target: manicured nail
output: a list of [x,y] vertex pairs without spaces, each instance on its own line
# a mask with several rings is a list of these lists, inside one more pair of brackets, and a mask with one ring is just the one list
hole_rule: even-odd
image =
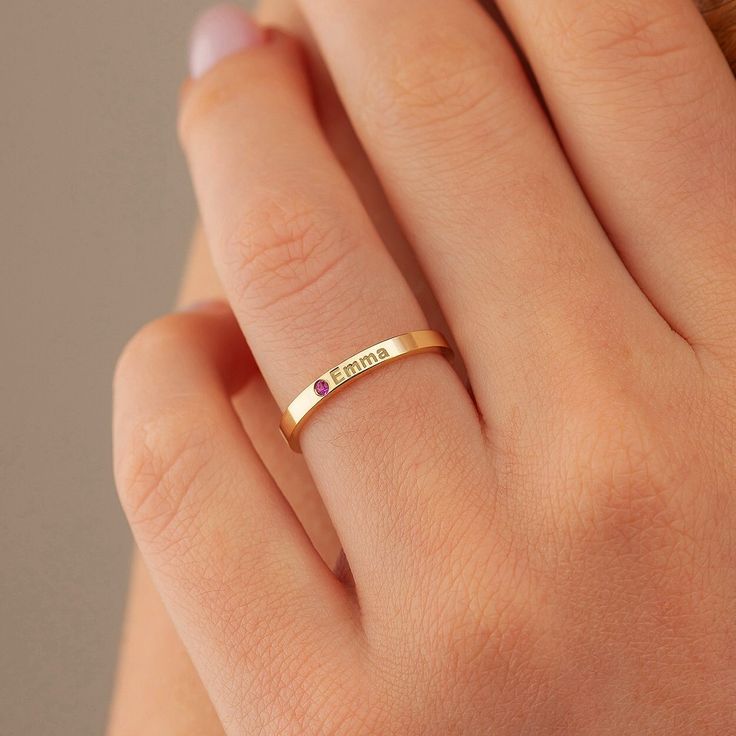
[[235,5],[221,4],[212,7],[202,13],[195,23],[190,40],[189,57],[190,75],[196,79],[203,75],[222,59],[248,48],[262,44],[266,38],[263,31],[244,10]]

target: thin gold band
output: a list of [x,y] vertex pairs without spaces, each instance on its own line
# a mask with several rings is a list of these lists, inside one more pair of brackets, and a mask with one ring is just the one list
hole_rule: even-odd
[[400,335],[380,342],[353,355],[319,377],[302,391],[289,405],[283,415],[280,424],[280,432],[293,451],[300,452],[299,433],[309,415],[323,402],[354,379],[378,367],[408,355],[429,352],[440,352],[450,355],[451,349],[442,334],[433,330],[419,330]]

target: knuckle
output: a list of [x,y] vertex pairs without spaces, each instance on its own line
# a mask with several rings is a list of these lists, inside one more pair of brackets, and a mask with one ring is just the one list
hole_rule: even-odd
[[[208,421],[203,408],[192,404],[184,395],[169,400],[164,409],[140,416],[116,443],[115,474],[118,491],[128,518],[138,534],[154,537],[164,532],[174,519],[183,521],[184,502],[192,486],[207,463],[215,425],[214,421]],[[185,315],[173,314],[158,319],[142,327],[123,349],[115,370],[115,384],[145,381],[151,363],[163,354],[177,354],[182,340],[186,340],[190,322]]]
[[608,402],[588,421],[576,449],[569,458],[568,477],[575,477],[579,483],[574,512],[577,526],[584,519],[584,534],[592,529],[606,541],[618,540],[626,544],[645,537],[651,539],[653,534],[669,536],[673,528],[679,524],[682,511],[681,487],[683,478],[688,476],[682,458],[668,438],[665,429],[642,403],[625,398],[615,402]]
[[463,127],[482,120],[487,112],[487,102],[496,86],[493,69],[500,63],[481,44],[459,36],[456,31],[433,29],[432,34],[420,35],[403,33],[401,38],[387,45],[392,51],[376,60],[366,73],[365,98],[362,114],[367,124],[388,135],[395,131],[430,129],[464,123]]
[[181,340],[184,334],[186,320],[183,315],[170,314],[149,322],[139,329],[128,341],[121,352],[115,367],[114,382],[116,386],[128,379],[136,380],[146,368],[152,357],[161,353],[164,346]]
[[[638,75],[646,76],[650,81],[658,76],[680,74],[687,70],[686,53],[692,33],[679,16],[666,8],[659,2],[644,3],[628,0],[616,2],[589,3],[580,1],[561,12],[550,5],[544,33],[554,40],[559,52],[575,75],[608,76],[618,79]],[[667,65],[660,63],[664,58],[668,61]]]
[[274,198],[272,194],[262,197],[257,196],[238,221],[234,235],[229,238],[225,246],[226,258],[234,292],[239,304],[256,313],[268,311],[270,320],[278,319],[279,313],[291,320],[313,301],[323,304],[330,294],[343,291],[338,287],[350,268],[348,256],[355,247],[355,241],[348,227],[341,224],[341,219],[332,205],[314,204],[310,196],[289,192]]
[[116,456],[116,480],[122,503],[132,527],[149,542],[167,536],[170,541],[175,527],[182,529],[194,520],[201,496],[195,500],[192,489],[201,485],[202,476],[209,464],[210,449],[213,438],[213,427],[199,416],[193,417],[189,406],[173,406],[165,412],[143,419],[127,435],[125,445]]

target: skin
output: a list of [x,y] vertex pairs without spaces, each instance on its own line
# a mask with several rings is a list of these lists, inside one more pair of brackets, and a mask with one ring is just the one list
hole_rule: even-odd
[[[228,314],[216,306],[156,323],[130,344],[117,375],[117,442],[120,494],[144,554],[229,733],[348,732],[497,733],[729,732],[734,703],[732,502],[733,398],[733,178],[733,86],[715,46],[683,3],[661,2],[604,17],[564,1],[558,15],[510,1],[502,7],[533,66],[572,167],[562,157],[506,44],[468,8],[452,17],[442,3],[418,24],[411,1],[389,35],[369,9],[346,12],[338,34],[328,0],[304,4],[359,133],[424,267],[465,359],[482,424],[460,382],[453,383],[442,361],[420,358],[366,379],[304,432],[305,454],[351,560],[361,612],[356,625],[355,593],[324,573],[288,533],[283,539],[306,578],[252,579],[251,551],[233,545],[230,562],[215,570],[223,585],[282,597],[311,580],[333,607],[329,637],[315,621],[304,630],[284,613],[290,661],[260,660],[246,623],[258,620],[256,603],[236,633],[216,624],[233,613],[228,596],[206,603],[184,584],[217,558],[206,535],[182,534],[179,488],[186,485],[186,463],[140,464],[171,453],[170,400],[153,407],[134,388],[166,368],[162,345],[200,366],[180,388],[217,395],[222,377],[231,389],[250,381],[239,402],[241,418],[255,405],[274,427],[256,370],[237,375],[221,359],[239,335]],[[239,135],[275,148],[286,141],[265,141],[268,119],[284,107],[302,117],[306,144],[316,142],[300,55],[280,36],[267,46],[225,62],[185,93],[182,129],[214,254],[236,313],[281,406],[325,363],[274,372],[282,347],[267,338],[282,321],[272,305],[274,278],[243,291],[226,247],[265,248],[230,233],[234,208],[208,192],[214,178],[246,204],[265,175],[261,161],[239,147]],[[335,429],[372,411],[375,393],[410,376],[427,392],[439,382],[448,387],[430,415],[406,411],[364,448],[345,450]],[[307,510],[298,515],[329,563],[338,549],[305,473],[245,420],[248,433],[287,498],[302,488]],[[356,269],[372,283],[390,285],[386,299],[402,299],[406,322],[380,335],[437,323],[437,308],[416,276],[410,290],[377,249],[355,246]],[[177,702],[152,701],[162,733],[221,732],[184,656],[173,656],[171,669],[196,707],[176,721]],[[367,343],[396,316],[379,308],[314,340],[339,360],[349,345]],[[336,176],[319,183],[341,201],[340,222],[309,222],[320,231],[376,244],[371,227]],[[242,537],[216,509],[244,510],[230,494],[205,512],[196,483],[188,492],[187,517]],[[371,207],[376,188],[352,177],[399,263],[408,251],[382,205]],[[266,506],[257,458],[235,441],[230,454],[251,471],[242,483]],[[209,102],[215,89],[232,93],[232,109],[264,110],[262,121],[246,120]],[[150,618],[162,623],[161,650],[152,652],[153,666],[179,645],[160,608]],[[390,685],[402,660],[415,662],[412,696]],[[278,75],[284,82],[284,99],[269,98],[255,82]],[[284,677],[316,694],[306,705],[295,692],[274,692]],[[445,194],[462,190],[483,192],[484,203],[457,202]],[[355,672],[354,629],[371,655]],[[138,650],[134,615],[142,606],[133,595],[128,651]],[[432,154],[438,139],[449,142],[453,167]],[[320,696],[337,671],[353,686]],[[409,550],[385,544],[387,522],[393,536],[415,543]],[[217,152],[224,147],[246,165],[237,173]],[[436,43],[432,69],[420,61],[427,41]],[[145,601],[154,601],[139,566],[135,579]],[[320,104],[321,121],[331,120],[329,86]],[[417,533],[415,498],[429,498]],[[382,468],[368,489],[363,476],[379,460]],[[519,201],[500,214],[486,201]],[[491,173],[476,164],[480,151],[495,164]],[[486,243],[490,231],[498,242],[474,252],[468,242]],[[324,446],[334,449],[334,460],[316,462]],[[273,511],[276,530],[294,521]],[[406,479],[406,466],[434,471]],[[316,168],[289,148],[290,161]],[[343,162],[356,148],[350,144],[337,150]],[[456,96],[458,73],[471,81]],[[344,487],[358,489],[355,500],[338,494]],[[477,126],[491,116],[493,136]],[[148,438],[135,437],[144,415]],[[217,652],[242,651],[234,663]],[[256,720],[265,711],[274,716],[269,726]],[[386,608],[402,613],[389,626]],[[226,687],[224,671],[243,688]],[[320,674],[304,675],[305,661]],[[186,566],[171,548],[195,562]],[[325,206],[310,200],[310,214]],[[363,702],[381,703],[365,713]]]
[[[222,727],[139,554],[136,550],[131,573],[130,590],[115,690],[108,727],[108,736],[182,735],[195,733],[202,736],[222,734]],[[301,40],[314,80],[315,98],[326,137],[361,195],[386,245],[399,264],[425,312],[440,329],[445,323],[437,304],[397,223],[337,96],[332,82],[300,12],[292,0],[263,0],[257,16],[265,24],[285,29]],[[280,411],[258,377],[237,397],[237,409],[251,436],[257,440],[262,455],[323,558],[332,566],[339,565],[340,546],[331,523],[307,470],[300,459],[287,450],[277,430]],[[224,297],[222,286],[213,266],[203,231],[197,228],[177,301],[181,306]]]

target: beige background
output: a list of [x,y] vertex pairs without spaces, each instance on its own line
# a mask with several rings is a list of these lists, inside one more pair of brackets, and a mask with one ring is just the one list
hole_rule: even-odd
[[0,7],[0,333],[0,736],[22,736],[99,734],[103,731],[123,607],[130,539],[113,491],[110,456],[110,382],[115,356],[128,335],[142,322],[168,309],[173,299],[193,220],[190,190],[175,138],[176,97],[186,62],[186,39],[191,19],[204,3],[196,0],[65,0],[2,0]]

